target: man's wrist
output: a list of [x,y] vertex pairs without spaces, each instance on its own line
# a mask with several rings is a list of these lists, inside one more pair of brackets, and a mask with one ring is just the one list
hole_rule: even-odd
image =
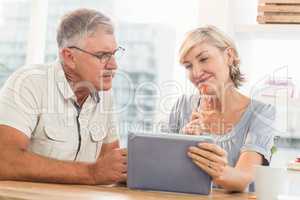
[[92,185],[96,185],[97,183],[95,175],[96,170],[95,169],[95,163],[90,163],[86,165],[87,172],[88,178],[88,184]]

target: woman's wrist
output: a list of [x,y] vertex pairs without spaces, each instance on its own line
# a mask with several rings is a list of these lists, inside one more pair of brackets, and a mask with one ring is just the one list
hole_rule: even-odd
[[[242,177],[240,177],[241,175],[236,169],[230,166],[226,166],[226,167],[223,174],[221,176],[213,178],[213,183],[221,187],[230,192],[244,192],[247,186],[244,182]],[[240,181],[241,180],[243,181]]]
[[[227,165],[224,170],[222,174],[221,175],[217,177],[213,177],[212,180],[214,184],[224,187],[225,184],[226,186],[227,181],[225,180],[229,178],[225,178],[229,176],[226,175],[231,173],[229,172],[233,170],[230,170],[233,168]],[[235,172],[230,172],[233,173]]]

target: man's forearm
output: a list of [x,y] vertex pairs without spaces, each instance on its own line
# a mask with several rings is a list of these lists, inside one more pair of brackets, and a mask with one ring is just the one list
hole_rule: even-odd
[[91,173],[90,168],[91,164],[85,163],[67,161],[63,161],[51,159],[26,151],[22,150],[17,151],[13,151],[1,149],[0,156],[1,160],[0,165],[0,179],[5,180],[14,180],[31,181],[44,182],[59,183],[82,184],[95,184]]

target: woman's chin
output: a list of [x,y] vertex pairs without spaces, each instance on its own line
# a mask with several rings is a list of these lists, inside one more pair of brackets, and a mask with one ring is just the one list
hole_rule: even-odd
[[214,89],[211,84],[210,86],[207,84],[201,84],[200,86],[200,83],[197,87],[198,90],[200,94],[211,95],[215,95],[216,93],[215,89]]
[[216,95],[216,92],[214,91],[208,91],[205,93],[204,93],[199,90],[199,94],[201,95],[205,95],[214,96]]

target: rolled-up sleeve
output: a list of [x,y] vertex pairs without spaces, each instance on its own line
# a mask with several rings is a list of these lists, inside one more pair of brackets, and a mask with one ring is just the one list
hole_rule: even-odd
[[241,152],[250,151],[256,152],[262,155],[264,159],[263,165],[267,165],[270,163],[271,157],[271,148],[273,147],[274,143],[274,132],[275,134],[274,124],[276,112],[274,107],[270,105],[265,105],[263,108],[259,109],[253,111],[253,120],[250,125],[246,138],[245,143],[241,149]]

